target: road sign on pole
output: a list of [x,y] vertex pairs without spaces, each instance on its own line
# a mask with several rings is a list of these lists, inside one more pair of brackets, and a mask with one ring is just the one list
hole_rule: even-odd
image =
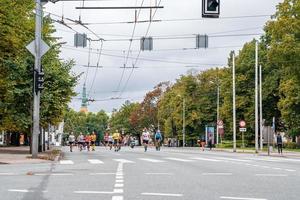
[[246,122],[243,120],[242,120],[239,122],[240,128],[245,128],[246,126]]

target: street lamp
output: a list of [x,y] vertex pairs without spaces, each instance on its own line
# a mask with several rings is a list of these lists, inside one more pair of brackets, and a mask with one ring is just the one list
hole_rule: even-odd
[[182,98],[183,100],[183,126],[182,130],[183,138],[183,146],[184,148],[186,143],[185,140],[185,98],[180,95],[177,95],[177,96]]

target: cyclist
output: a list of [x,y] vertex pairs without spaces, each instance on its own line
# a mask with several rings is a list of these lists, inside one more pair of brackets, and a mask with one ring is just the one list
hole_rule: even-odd
[[97,137],[94,131],[93,131],[91,135],[90,134],[91,141],[92,151],[95,151],[95,145]]
[[113,140],[114,147],[115,151],[118,151],[119,149],[119,144],[120,134],[117,129],[115,133],[114,132],[112,136]]
[[146,152],[148,147],[148,145],[150,138],[150,134],[147,129],[148,128],[144,128],[142,134],[142,142],[144,147],[144,151]]
[[160,130],[158,129],[156,133],[154,139],[155,137],[156,150],[159,151],[160,151],[161,142],[162,140],[162,136]]
[[71,132],[68,139],[70,148],[70,152],[72,152],[73,145],[75,142],[75,135],[74,137],[73,132]]

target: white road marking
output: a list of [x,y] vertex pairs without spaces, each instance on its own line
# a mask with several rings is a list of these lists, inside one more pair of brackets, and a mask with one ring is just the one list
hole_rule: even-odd
[[61,159],[60,164],[66,165],[70,165],[69,164],[71,165],[75,163],[74,162],[70,160],[62,160]]
[[172,157],[169,157],[165,158],[165,159],[177,161],[186,162],[194,162],[194,160],[190,160],[177,158]]
[[1,175],[5,176],[8,175],[6,176],[17,175],[14,173],[0,173],[0,177]]
[[266,200],[268,199],[260,198],[252,198],[238,197],[231,197],[221,196],[220,199],[224,199],[239,200]]
[[49,174],[45,173],[38,173],[33,175],[38,176],[48,176],[46,175],[51,176],[72,176],[75,174],[69,173],[53,173]]
[[123,189],[114,189],[114,193],[123,193],[124,192]]
[[255,176],[259,176],[272,177],[286,177],[289,175],[283,174],[255,174]]
[[124,187],[124,184],[118,183],[116,183],[114,187],[119,188],[120,187]]
[[194,157],[189,159],[193,159],[198,160],[208,161],[217,162],[221,162],[221,160],[207,158],[197,157]]
[[274,167],[276,168],[272,168],[272,169],[277,170],[283,170],[280,168]]
[[125,177],[121,176],[116,176],[116,179],[123,179]]
[[138,158],[139,160],[148,161],[146,162],[160,163],[161,163],[166,161],[153,159],[147,158]]
[[92,164],[103,164],[103,162],[97,159],[88,159],[88,163],[89,162]]
[[202,173],[202,175],[207,176],[215,176],[213,175],[218,176],[230,176],[233,174],[231,173]]
[[115,175],[117,173],[91,173],[88,175]]
[[81,194],[112,194],[115,192],[107,191],[74,191],[74,193]]
[[123,180],[116,180],[116,183],[123,183],[125,181]]
[[7,191],[11,192],[15,192],[28,193],[35,192],[33,190],[21,189],[10,189]]
[[218,157],[214,157],[214,159],[218,159],[230,161],[246,162],[252,162],[252,160],[239,159],[233,158]]
[[123,159],[112,159],[115,161],[122,163],[136,163],[134,162],[129,160]]
[[123,196],[114,196],[113,195],[112,200],[123,200]]
[[173,173],[144,173],[147,175],[173,175]]
[[141,195],[152,196],[162,196],[177,197],[182,197],[183,195],[182,194],[178,194],[164,193],[141,193]]
[[285,171],[294,172],[297,170],[289,169],[285,169]]

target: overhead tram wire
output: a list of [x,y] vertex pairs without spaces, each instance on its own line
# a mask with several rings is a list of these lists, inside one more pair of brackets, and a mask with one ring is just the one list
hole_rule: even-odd
[[[138,24],[134,23],[134,27],[132,33],[130,42],[129,47],[127,53],[127,55],[125,59],[124,67],[122,71],[122,73],[120,79],[118,83],[117,89],[114,91],[119,91],[121,84],[122,83],[126,68],[128,60],[129,54],[131,49],[133,38],[135,33],[136,27],[136,25]],[[135,16],[136,14],[135,18],[136,17],[135,21],[137,21],[140,15],[141,11],[141,10],[140,8],[137,14],[137,10],[135,10]],[[141,8],[143,6],[144,2],[144,0],[143,0],[141,4]],[[137,0],[136,0],[136,4],[137,4]]]
[[[133,67],[127,80],[119,96],[120,97],[121,97],[126,89],[130,79],[134,71],[134,65],[135,67],[137,63],[141,53],[141,48],[137,56]],[[145,35],[146,38],[148,34],[151,26],[152,20],[155,16],[158,9],[155,9],[155,13],[154,11],[153,16],[150,15],[151,19],[150,17],[150,21]],[[160,5],[161,1],[162,0],[160,0],[158,4],[158,6]]]
[[[94,85],[95,80],[98,72],[98,70],[100,66],[99,66],[102,53],[103,47],[103,42],[101,39],[100,43],[101,41],[101,45],[100,50],[98,56],[98,58],[96,68],[96,72],[94,74],[93,80],[90,88],[88,94],[89,97],[91,92],[91,91]],[[89,67],[91,67],[90,65]]]

